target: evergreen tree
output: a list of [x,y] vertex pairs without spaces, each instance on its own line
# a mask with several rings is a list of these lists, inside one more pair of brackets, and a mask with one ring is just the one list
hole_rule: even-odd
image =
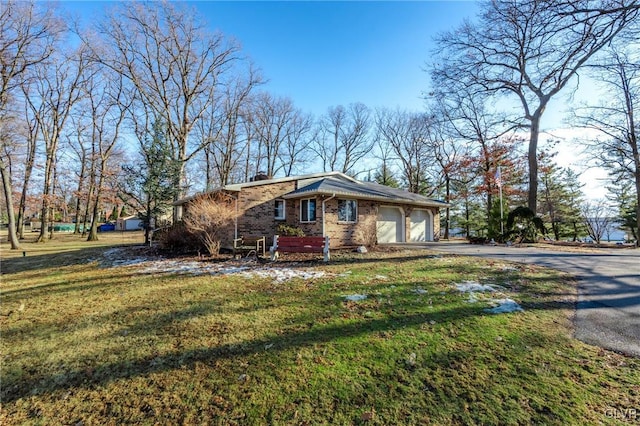
[[635,198],[635,190],[633,186],[633,183],[627,180],[620,180],[607,187],[612,199],[618,215],[616,221],[620,223],[620,228],[630,233],[630,240],[638,241],[637,216],[637,201]]
[[110,220],[113,221],[117,221],[119,217],[119,209],[117,205],[114,205],[112,211],[110,215]]
[[152,222],[171,208],[173,199],[180,189],[175,184],[181,171],[181,162],[173,157],[171,145],[166,134],[166,127],[160,122],[156,121],[153,126],[152,133],[147,139],[141,142],[139,153],[142,161],[138,164],[129,164],[122,166],[125,175],[123,193],[130,199],[134,200],[142,211],[140,218],[145,222],[145,243],[149,243],[151,239],[150,230]]
[[396,178],[394,174],[390,169],[387,164],[383,162],[383,163],[380,167],[375,173],[373,177],[373,181],[379,184],[395,188],[400,188],[400,183]]
[[539,186],[538,199],[539,212],[544,220],[549,226],[555,240],[560,240],[567,237],[572,237],[576,240],[581,229],[580,205],[582,200],[581,188],[582,184],[578,181],[579,175],[568,168],[561,168],[554,162],[555,152],[543,151],[538,155],[540,181]]

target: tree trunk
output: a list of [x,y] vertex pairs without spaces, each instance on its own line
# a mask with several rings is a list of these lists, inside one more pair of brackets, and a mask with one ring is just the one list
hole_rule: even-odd
[[[443,238],[446,240],[450,239],[449,238],[450,218],[450,210],[448,206],[445,211],[445,230]],[[446,189],[445,200],[448,204],[449,203],[450,199],[450,180],[447,176],[445,183]]]
[[151,215],[151,197],[147,193],[146,214],[147,219],[146,222],[147,222],[145,228],[145,245],[151,245],[151,237],[150,233],[151,223],[152,218]]
[[465,216],[466,220],[465,225],[466,237],[469,238],[470,236],[470,225],[469,221],[470,217],[469,204],[468,199],[465,199]]
[[16,231],[16,227],[15,214],[13,206],[12,189],[10,176],[3,160],[0,158],[0,171],[5,195],[8,219],[8,235],[12,250],[16,250],[20,248],[18,237]]
[[97,228],[97,224],[99,220],[99,209],[101,192],[103,183],[104,167],[102,167],[95,190],[95,198],[94,203],[92,209],[91,228],[88,236],[87,241],[98,241]]
[[81,197],[84,184],[85,175],[86,171],[86,157],[84,149],[82,150],[81,167],[80,173],[78,178],[77,195],[75,209],[75,221],[74,234],[80,234],[81,220],[80,222],[81,212]]
[[542,113],[538,112],[531,117],[530,139],[528,153],[529,175],[528,207],[533,213],[537,215],[537,200],[538,178],[537,150],[539,134],[540,120]]
[[41,227],[37,242],[45,242],[45,238],[49,222],[50,198],[50,192],[52,168],[52,161],[51,156],[48,152],[45,165],[44,184],[42,197],[43,199],[42,203],[41,216]]
[[98,241],[97,228],[97,223],[99,220],[98,196],[93,206],[92,211],[91,226],[90,230],[88,234],[87,241]]
[[25,174],[23,182],[23,186],[20,200],[18,208],[18,212],[17,229],[19,238],[24,238],[24,220],[26,205],[26,197],[29,183],[34,164],[36,145],[35,141],[29,140],[29,149],[25,163]]
[[51,241],[54,237],[55,221],[55,199],[56,195],[57,175],[57,157],[55,153],[52,166],[53,170],[53,182],[51,194],[50,213],[49,217],[51,221],[50,229],[49,234],[49,238]]

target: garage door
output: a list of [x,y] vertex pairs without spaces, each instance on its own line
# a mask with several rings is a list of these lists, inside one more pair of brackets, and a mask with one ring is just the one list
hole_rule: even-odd
[[377,239],[378,243],[386,243],[403,242],[404,240],[402,233],[403,232],[403,228],[402,224],[404,215],[401,209],[392,207],[379,207],[377,221]]
[[432,241],[432,233],[431,216],[427,210],[413,210],[410,215],[410,242],[417,242]]

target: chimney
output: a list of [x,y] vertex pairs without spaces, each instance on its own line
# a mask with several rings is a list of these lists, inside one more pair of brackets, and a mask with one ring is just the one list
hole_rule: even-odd
[[271,179],[272,178],[265,173],[266,172],[259,171],[254,177],[250,178],[250,182],[260,181],[265,180]]

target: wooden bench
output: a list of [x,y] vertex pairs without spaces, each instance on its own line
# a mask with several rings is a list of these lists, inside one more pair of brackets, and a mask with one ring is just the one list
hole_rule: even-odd
[[304,237],[282,236],[275,235],[274,238],[273,245],[270,249],[271,257],[273,261],[277,260],[279,252],[300,253],[322,253],[324,256],[324,261],[327,262],[330,260],[329,244],[329,237]]
[[255,252],[256,257],[261,253],[263,257],[266,255],[266,241],[265,237],[253,238],[249,238],[241,237],[233,240],[233,253],[234,259],[238,253],[241,255],[245,253],[250,254],[251,252]]

